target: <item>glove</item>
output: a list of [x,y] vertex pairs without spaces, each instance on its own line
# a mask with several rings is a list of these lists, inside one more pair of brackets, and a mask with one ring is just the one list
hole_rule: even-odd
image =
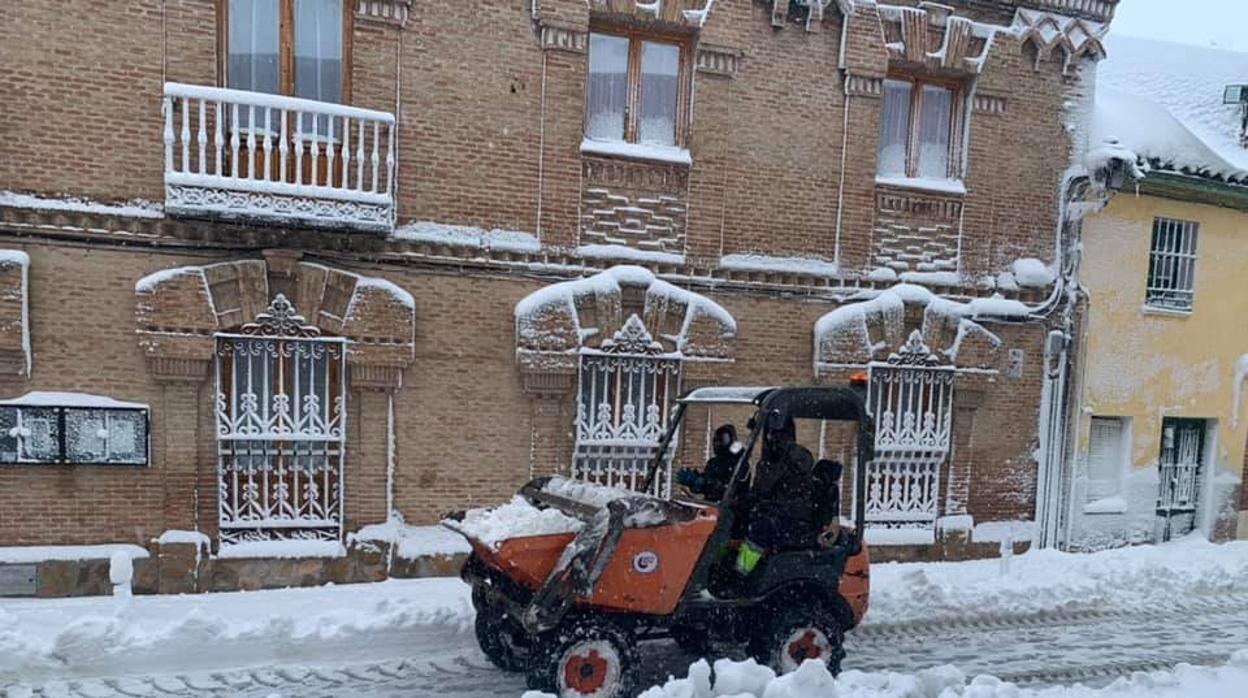
[[689,468],[683,468],[676,473],[676,483],[692,489],[696,488],[698,484],[701,480],[701,476],[695,471]]

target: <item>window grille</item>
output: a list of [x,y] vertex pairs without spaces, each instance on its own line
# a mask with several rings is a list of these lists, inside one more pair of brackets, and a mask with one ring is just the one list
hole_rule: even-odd
[[[604,343],[601,350],[583,352],[580,362],[578,401],[576,420],[576,444],[573,463],[573,477],[593,483],[638,491],[643,486],[659,442],[668,424],[671,402],[679,392],[680,360],[663,354],[658,343],[653,341],[635,314],[613,338]],[[650,492],[663,496],[670,495],[670,456],[677,448],[674,440],[667,452],[669,456],[666,468],[661,468]]]
[[239,334],[217,335],[217,388],[215,409],[218,435],[220,535],[222,542],[291,539],[339,540],[342,532],[342,467],[346,434],[346,415],[344,373],[345,341],[320,337],[318,328],[306,324],[281,293],[255,323],[244,326]]
[[902,348],[885,362],[872,363],[869,367],[868,408],[876,422],[875,459],[867,466],[866,500],[866,519],[869,525],[881,528],[904,528],[933,529],[937,518],[941,471],[950,451],[952,428],[952,404],[954,369],[940,365],[916,329]]
[[1198,223],[1158,218],[1153,223],[1146,306],[1170,310],[1189,311],[1193,308]]
[[106,408],[42,406],[0,406],[0,464],[145,465],[149,464],[149,412],[142,408]]

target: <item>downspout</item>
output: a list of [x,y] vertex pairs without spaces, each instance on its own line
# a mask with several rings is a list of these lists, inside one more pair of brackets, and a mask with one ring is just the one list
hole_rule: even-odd
[[834,245],[834,257],[833,261],[839,272],[840,264],[846,170],[849,126],[849,117],[852,98],[850,92],[850,76],[846,68],[846,57],[847,35],[851,15],[842,12],[842,21],[840,43],[838,49],[838,66],[843,78],[844,106],[843,111],[842,148],[840,164],[840,175],[838,189]]

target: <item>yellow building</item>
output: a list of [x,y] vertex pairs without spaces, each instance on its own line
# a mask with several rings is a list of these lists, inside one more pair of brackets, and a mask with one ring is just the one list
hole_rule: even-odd
[[1097,138],[1116,136],[1151,168],[1137,190],[1120,192],[1104,210],[1084,220],[1081,284],[1086,296],[1073,409],[1076,445],[1066,496],[1066,542],[1074,548],[1095,548],[1124,543],[1167,540],[1195,532],[1213,539],[1248,537],[1248,512],[1241,498],[1248,424],[1248,401],[1238,398],[1248,363],[1248,153],[1241,145],[1240,105],[1223,106],[1223,86],[1248,78],[1248,55],[1119,38],[1110,43],[1110,57],[1100,72],[1094,132]]

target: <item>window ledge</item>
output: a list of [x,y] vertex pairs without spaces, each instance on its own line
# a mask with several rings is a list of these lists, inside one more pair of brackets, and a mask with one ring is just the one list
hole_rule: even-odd
[[1188,318],[1193,314],[1191,309],[1185,310],[1153,306],[1146,304],[1141,308],[1144,315],[1152,315],[1165,317],[1184,318]]
[[1084,515],[1122,515],[1127,513],[1128,507],[1127,502],[1122,497],[1107,497],[1086,503],[1083,508]]
[[875,181],[877,185],[909,189],[951,195],[964,196],[967,192],[962,180],[921,178],[877,176]]
[[645,144],[637,144],[618,141],[607,141],[586,138],[582,142],[580,150],[583,154],[599,155],[667,163],[688,166],[692,165],[692,159],[689,150],[672,146]]

